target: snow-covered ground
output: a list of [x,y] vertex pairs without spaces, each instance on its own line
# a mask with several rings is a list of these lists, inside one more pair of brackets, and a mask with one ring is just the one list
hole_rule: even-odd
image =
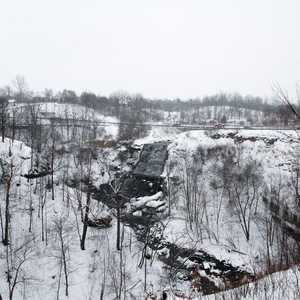
[[[272,299],[277,300],[282,299],[295,300],[300,298],[300,281],[299,283],[300,270],[299,266],[295,266],[288,270],[280,272],[274,273],[259,280],[255,282],[244,285],[240,287],[217,294],[205,296],[201,296],[194,298],[194,300],[198,299],[211,300],[227,299],[260,300],[267,300]],[[170,299],[175,299],[179,300],[181,298],[176,297],[172,298]]]
[[[112,225],[104,229],[88,228],[84,252],[80,248],[83,226],[81,219],[81,212],[78,208],[80,200],[84,211],[87,192],[85,185],[80,190],[63,182],[66,178],[73,179],[79,174],[88,172],[86,163],[81,168],[76,164],[72,153],[64,153],[63,158],[57,161],[57,170],[54,174],[54,197],[50,188],[51,174],[34,180],[23,177],[33,168],[32,161],[36,163],[38,156],[24,143],[7,139],[0,143],[2,181],[0,185],[1,199],[1,233],[3,238],[5,223],[5,200],[7,196],[9,174],[13,175],[9,191],[10,201],[9,246],[0,245],[0,294],[3,299],[9,299],[9,280],[13,286],[15,280],[14,299],[148,299],[151,295],[161,297],[164,290],[170,299],[180,299],[176,295],[201,299],[299,299],[299,271],[297,267],[274,274],[238,289],[211,296],[198,296],[191,292],[190,283],[185,281],[173,282],[168,275],[168,271],[153,252],[137,241],[134,231],[130,227],[122,226],[122,251],[116,251],[117,222],[113,213],[102,202],[92,201],[90,215],[98,218],[112,216]],[[241,167],[250,160],[258,165],[263,179],[269,184],[280,177],[289,181],[293,165],[299,146],[297,134],[291,131],[282,132],[241,130],[230,135],[229,131],[217,130],[219,136],[211,137],[206,131],[193,131],[181,133],[175,128],[155,128],[151,129],[147,137],[135,141],[136,146],[163,140],[170,140],[168,159],[163,176],[172,179],[174,198],[166,202],[171,205],[171,214],[161,219],[164,226],[164,237],[170,242],[204,251],[235,266],[252,273],[260,274],[265,248],[265,235],[260,223],[255,218],[251,223],[250,238],[248,242],[236,217],[225,203],[220,202],[221,196],[210,187],[212,169],[218,167],[224,153],[237,153]],[[189,227],[183,190],[175,190],[188,175],[185,168],[198,154],[200,150],[205,152],[205,162],[196,161],[201,165],[203,175],[197,185],[203,187],[200,198],[205,200],[205,214],[198,229]],[[110,179],[107,172],[101,173],[110,161],[117,166],[118,162],[116,154],[108,149],[104,157],[92,160],[92,172],[93,182],[96,186]],[[160,192],[152,197],[136,199],[130,204],[135,207],[147,204],[151,206],[160,205],[162,196]],[[63,118],[67,108],[62,104],[47,104],[43,109]],[[77,119],[86,113],[75,106],[73,111],[69,113]],[[117,126],[112,123],[110,128],[105,128],[112,137],[117,135]],[[115,120],[97,114],[96,120],[108,122]],[[286,204],[293,206],[293,196],[285,198]],[[259,203],[257,207],[258,212],[263,210],[263,204]],[[149,254],[150,260],[142,258],[145,253]],[[214,153],[213,160],[207,153]],[[41,164],[44,158],[38,157]]]

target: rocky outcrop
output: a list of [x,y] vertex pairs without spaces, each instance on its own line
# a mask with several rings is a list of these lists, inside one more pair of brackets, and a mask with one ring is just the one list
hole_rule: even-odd
[[111,208],[116,209],[121,208],[121,221],[135,230],[138,241],[144,244],[144,248],[152,249],[152,251],[159,251],[158,257],[165,265],[169,272],[170,276],[179,280],[185,280],[192,281],[191,272],[198,268],[201,270],[201,288],[204,294],[209,294],[221,290],[214,283],[214,279],[222,280],[228,286],[234,285],[245,277],[251,279],[251,275],[244,271],[234,267],[224,261],[221,261],[203,251],[189,248],[189,245],[181,246],[166,241],[164,235],[164,224],[161,222],[162,218],[166,217],[165,212],[167,208],[166,197],[166,184],[162,175],[167,158],[169,141],[144,145],[140,157],[139,161],[133,171],[126,174],[121,174],[112,185],[118,185],[118,196],[116,197],[109,184],[102,185],[99,190],[93,190],[94,197],[103,202]]
[[167,149],[170,142],[157,142],[152,144],[145,144],[141,153],[139,161],[132,173],[134,175],[146,177],[160,177],[163,172],[165,163],[167,158]]

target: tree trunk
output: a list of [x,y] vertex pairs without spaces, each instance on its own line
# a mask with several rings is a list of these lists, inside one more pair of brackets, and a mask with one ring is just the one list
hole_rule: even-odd
[[87,232],[88,220],[89,208],[90,204],[91,192],[91,184],[89,183],[87,195],[87,198],[85,210],[85,215],[84,220],[83,231],[81,241],[81,250],[85,250],[85,241]]
[[5,217],[5,224],[4,235],[3,244],[7,246],[9,243],[9,238],[8,240],[9,232],[9,220],[10,216],[9,209],[10,195],[10,191],[11,181],[12,177],[10,177],[7,183],[6,196],[6,200]]
[[117,212],[117,236],[116,247],[119,252],[121,249],[121,245],[120,238],[121,240],[120,234],[121,232],[120,227],[121,223],[120,218],[121,218],[120,209],[119,196],[117,192],[116,196]]
[[[10,193],[11,183],[13,176],[13,171],[14,165],[13,167],[13,163],[11,160],[10,167],[10,168],[6,184],[6,197],[5,218],[4,235],[3,244],[7,246],[9,243],[9,227],[10,213],[9,209],[10,199]],[[4,176],[4,168],[2,160],[1,161],[1,166]]]

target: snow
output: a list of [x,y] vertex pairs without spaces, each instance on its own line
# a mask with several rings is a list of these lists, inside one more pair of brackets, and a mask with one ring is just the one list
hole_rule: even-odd
[[142,211],[136,211],[132,214],[135,216],[142,216]]
[[64,118],[67,116],[71,116],[72,119],[78,120],[93,119],[97,122],[102,122],[99,124],[105,128],[106,135],[111,136],[112,139],[116,139],[118,132],[118,127],[117,123],[120,121],[117,118],[109,116],[104,116],[103,114],[95,112],[93,109],[90,109],[83,106],[74,104],[70,106],[69,104],[57,103],[53,103],[43,103],[41,107],[41,112],[52,113],[54,117]]
[[[47,103],[38,103],[34,104],[37,112],[38,110],[40,115],[45,115],[49,116],[54,119],[68,120],[70,128],[74,124],[80,124],[80,122],[87,123],[87,121],[93,123],[97,128],[98,138],[108,138],[112,140],[116,140],[118,135],[118,125],[119,121],[117,118],[109,116],[105,116],[101,113],[94,110],[78,104],[71,104],[52,102]],[[27,105],[21,104],[16,104],[14,107],[19,109],[19,111],[27,109]],[[48,117],[47,119],[42,117],[39,121],[43,124],[50,124]]]
[[178,134],[178,130],[174,128],[164,127],[155,127],[150,130],[148,135],[145,137],[134,141],[135,144],[137,145],[141,145],[145,144],[150,143],[161,141],[166,141],[171,139]]
[[149,201],[148,203],[147,201],[146,207],[153,208],[158,208],[166,203],[164,202],[166,201]]
[[[161,192],[159,192],[151,196],[139,197],[138,197],[134,203],[132,200],[131,205],[131,207],[134,209],[138,209],[143,207],[147,204],[150,207],[155,207],[155,204],[154,203],[156,202],[160,204],[160,201],[156,201],[163,197],[163,193]],[[152,206],[153,204],[154,206]]]
[[[253,283],[250,283],[238,288],[217,294],[213,295],[205,296],[201,296],[201,299],[207,300],[230,299],[256,300],[267,299],[277,300],[286,299],[300,299],[300,284],[299,280],[300,272],[299,266],[295,266],[289,270],[275,273],[259,280]],[[180,298],[174,296],[173,300],[179,300]],[[198,297],[193,300],[199,299]]]
[[[0,142],[0,158],[9,165],[13,163],[15,176],[12,183],[10,236],[11,248],[0,244],[0,293],[4,300],[9,298],[7,278],[6,251],[10,248],[16,255],[16,265],[25,253],[27,258],[21,270],[20,277],[21,282],[16,286],[15,299],[55,299],[59,289],[59,299],[99,299],[102,287],[104,291],[104,299],[115,299],[119,291],[120,280],[126,280],[127,299],[145,299],[144,284],[146,263],[139,269],[139,263],[142,258],[142,251],[145,245],[137,241],[134,231],[126,226],[122,226],[123,251],[116,251],[116,227],[117,221],[112,212],[101,202],[92,200],[91,213],[95,218],[112,216],[112,226],[105,229],[88,228],[85,252],[81,250],[79,234],[83,231],[77,197],[81,197],[84,206],[87,195],[84,191],[79,195],[77,189],[64,186],[61,182],[55,185],[55,196],[53,201],[50,189],[39,194],[39,185],[43,183],[40,179],[28,180],[22,176],[31,170],[31,156],[38,157],[25,143],[6,138],[4,143]],[[236,131],[218,130],[218,134],[224,135],[217,139],[211,138],[210,133],[203,131],[192,131],[181,133],[175,128],[154,127],[146,137],[135,141],[136,146],[163,140],[170,140],[168,163],[176,161],[178,168],[173,170],[171,176],[179,176],[180,166],[202,146],[205,150],[220,147],[241,149],[241,162],[251,158],[261,165],[264,179],[278,178],[278,174],[289,180],[291,172],[291,163],[299,148],[298,137],[293,131],[254,130],[242,130]],[[177,203],[173,204],[170,217],[162,219],[165,240],[179,245],[188,246],[193,249],[203,250],[217,258],[249,272],[254,272],[259,269],[260,260],[265,246],[264,236],[257,224],[253,223],[250,242],[246,242],[242,230],[225,208],[218,221],[221,225],[213,237],[204,232],[201,236],[187,227],[183,197],[180,193]],[[215,295],[201,297],[208,300],[234,297],[238,299],[299,299],[299,265],[289,270],[275,273],[243,287]],[[147,261],[146,278],[146,290],[160,296],[165,289],[169,299],[180,299],[175,294],[181,293],[192,296],[188,282],[183,281],[171,282],[163,263],[157,259],[156,253],[151,253],[153,259]],[[154,195],[132,199],[130,205],[134,215],[142,217],[142,207],[158,209],[165,204],[163,192]],[[69,296],[65,295],[65,283],[64,274],[61,268],[61,252],[59,236],[60,224],[67,251],[67,265],[70,285]],[[207,216],[209,224],[216,230],[216,201],[211,200],[207,193]],[[101,163],[95,160],[93,168],[94,183],[99,185],[109,180],[107,171],[103,176],[99,175]],[[67,108],[64,104],[49,104],[41,108],[45,111],[52,112],[59,116],[63,116]],[[227,136],[231,131],[236,137],[247,138],[256,137],[256,141],[244,140],[239,144]],[[119,128],[114,124],[110,124],[104,129],[115,138]],[[42,214],[47,225],[47,240],[42,241]],[[79,106],[74,106],[72,113],[77,118],[86,112]],[[108,123],[118,121],[98,114],[95,119]],[[70,176],[78,171],[70,158]],[[115,154],[110,153],[105,158],[118,164]],[[0,187],[2,199],[4,199],[5,187],[2,183]],[[209,162],[204,167],[207,174],[213,163]],[[204,268],[209,269],[213,267],[210,263],[204,262]],[[1,211],[3,217],[5,201],[1,200]],[[58,182],[61,175],[58,171],[54,174]],[[30,204],[34,207],[30,220]],[[291,203],[291,197],[286,197],[285,202]],[[28,253],[24,252],[26,245],[25,240],[28,244]],[[42,213],[41,200],[45,203]],[[273,143],[267,143],[271,139],[277,140]],[[170,119],[176,119],[175,115],[170,115]],[[165,167],[164,176],[169,171]],[[66,165],[66,159],[61,165]],[[121,271],[125,274],[122,278]]]

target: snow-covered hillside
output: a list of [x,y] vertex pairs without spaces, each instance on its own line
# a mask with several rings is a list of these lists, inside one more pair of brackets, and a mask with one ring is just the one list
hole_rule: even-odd
[[264,124],[270,124],[271,119],[276,119],[276,115],[272,114],[265,114],[264,112],[260,111],[236,107],[226,106],[205,106],[197,109],[193,109],[182,112],[162,112],[163,117],[166,122],[173,123],[198,124],[213,124],[221,122],[224,119],[228,125],[255,125],[260,126]]
[[[272,216],[281,217],[281,225],[293,227],[294,234],[298,234],[298,220],[290,224],[288,216],[298,215],[297,198],[299,148],[298,135],[292,131],[279,132],[242,130],[238,131],[192,131],[180,133],[174,128],[161,128],[157,127],[148,132],[147,137],[134,141],[132,145],[123,144],[113,148],[89,142],[75,146],[64,142],[64,150],[53,142],[54,147],[47,157],[35,152],[23,142],[6,138],[0,145],[1,165],[1,239],[5,239],[7,225],[8,245],[0,244],[0,295],[5,299],[44,299],[152,299],[161,299],[164,292],[168,299],[174,299],[178,296],[197,299],[203,294],[193,290],[202,277],[210,280],[220,289],[230,287],[218,275],[218,268],[209,262],[203,262],[203,269],[197,271],[193,280],[188,280],[179,269],[189,270],[195,264],[187,257],[178,257],[176,261],[181,263],[180,269],[163,263],[172,255],[166,247],[157,251],[138,240],[135,230],[126,224],[121,224],[121,250],[117,250],[118,211],[92,199],[89,208],[89,218],[93,220],[112,220],[101,228],[88,227],[84,250],[80,250],[84,229],[83,219],[86,213],[86,205],[91,193],[90,186],[98,187],[105,183],[112,184],[116,173],[129,171],[138,159],[139,150],[143,145],[159,141],[169,141],[168,155],[163,174],[166,185],[166,194],[158,193],[152,196],[137,199],[131,205],[136,206],[150,202],[155,206],[157,200],[167,204],[168,208],[159,215],[160,233],[166,243],[200,252],[201,251],[249,275],[245,282],[291,265],[298,243]],[[282,299],[283,293],[297,297],[299,270],[295,267],[288,271],[276,274],[236,290],[225,292],[220,297],[240,299]],[[63,117],[66,109],[62,104],[57,107],[49,105],[40,109],[57,117]],[[116,138],[117,126],[112,124],[108,132],[111,138]],[[74,120],[85,112],[74,107]],[[280,205],[284,208],[277,216],[275,205]],[[99,115],[96,120],[109,120]],[[203,299],[219,299],[214,295]],[[289,292],[283,287],[289,283]],[[289,251],[292,256],[284,255]],[[271,281],[272,289],[268,287]]]

